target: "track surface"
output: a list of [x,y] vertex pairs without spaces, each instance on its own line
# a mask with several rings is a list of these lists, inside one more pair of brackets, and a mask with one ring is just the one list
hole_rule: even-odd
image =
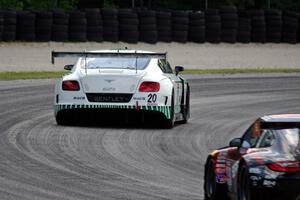
[[47,199],[80,199],[84,200],[97,199],[171,199],[185,200],[203,199],[203,166],[207,153],[214,148],[226,145],[231,138],[241,135],[244,130],[257,116],[274,113],[300,113],[300,77],[264,78],[198,78],[191,79],[192,97],[192,116],[189,124],[176,126],[171,130],[163,130],[152,128],[143,129],[136,127],[63,127],[57,126],[54,120],[52,110],[52,101],[54,84],[53,80],[34,81],[0,82],[0,188],[0,199],[40,200]]

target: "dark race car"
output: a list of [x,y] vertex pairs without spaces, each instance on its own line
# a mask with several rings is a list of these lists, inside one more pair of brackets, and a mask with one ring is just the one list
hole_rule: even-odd
[[241,138],[236,138],[230,141],[229,146],[214,151],[208,156],[205,168],[205,178],[204,188],[206,200],[222,200],[226,199],[251,200],[272,200],[276,199],[285,200],[300,200],[300,135],[299,131],[300,127],[300,114],[291,114],[289,115],[274,115],[261,117],[250,126]]

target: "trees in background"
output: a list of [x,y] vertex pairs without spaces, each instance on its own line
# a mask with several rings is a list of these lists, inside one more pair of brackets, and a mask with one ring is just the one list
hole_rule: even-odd
[[20,10],[24,9],[41,10],[50,10],[56,8],[61,8],[65,10],[69,10],[73,9],[77,7],[108,7],[117,8],[132,7],[133,5],[136,7],[161,8],[175,9],[184,10],[195,10],[204,9],[206,4],[211,8],[217,8],[221,6],[228,5],[233,5],[239,8],[251,9],[256,8],[268,8],[268,7],[280,9],[287,9],[300,11],[300,0],[0,0],[0,9],[9,9]]

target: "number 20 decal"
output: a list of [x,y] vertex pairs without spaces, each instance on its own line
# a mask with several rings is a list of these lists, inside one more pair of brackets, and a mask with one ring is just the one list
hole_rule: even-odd
[[151,103],[155,103],[157,99],[157,95],[155,94],[149,94],[148,97],[148,101],[146,102]]

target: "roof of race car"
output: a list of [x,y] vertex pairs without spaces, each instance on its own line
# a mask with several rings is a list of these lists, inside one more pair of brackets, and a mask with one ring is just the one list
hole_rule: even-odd
[[277,115],[269,115],[261,117],[260,119],[266,122],[300,122],[300,114],[279,114]]

